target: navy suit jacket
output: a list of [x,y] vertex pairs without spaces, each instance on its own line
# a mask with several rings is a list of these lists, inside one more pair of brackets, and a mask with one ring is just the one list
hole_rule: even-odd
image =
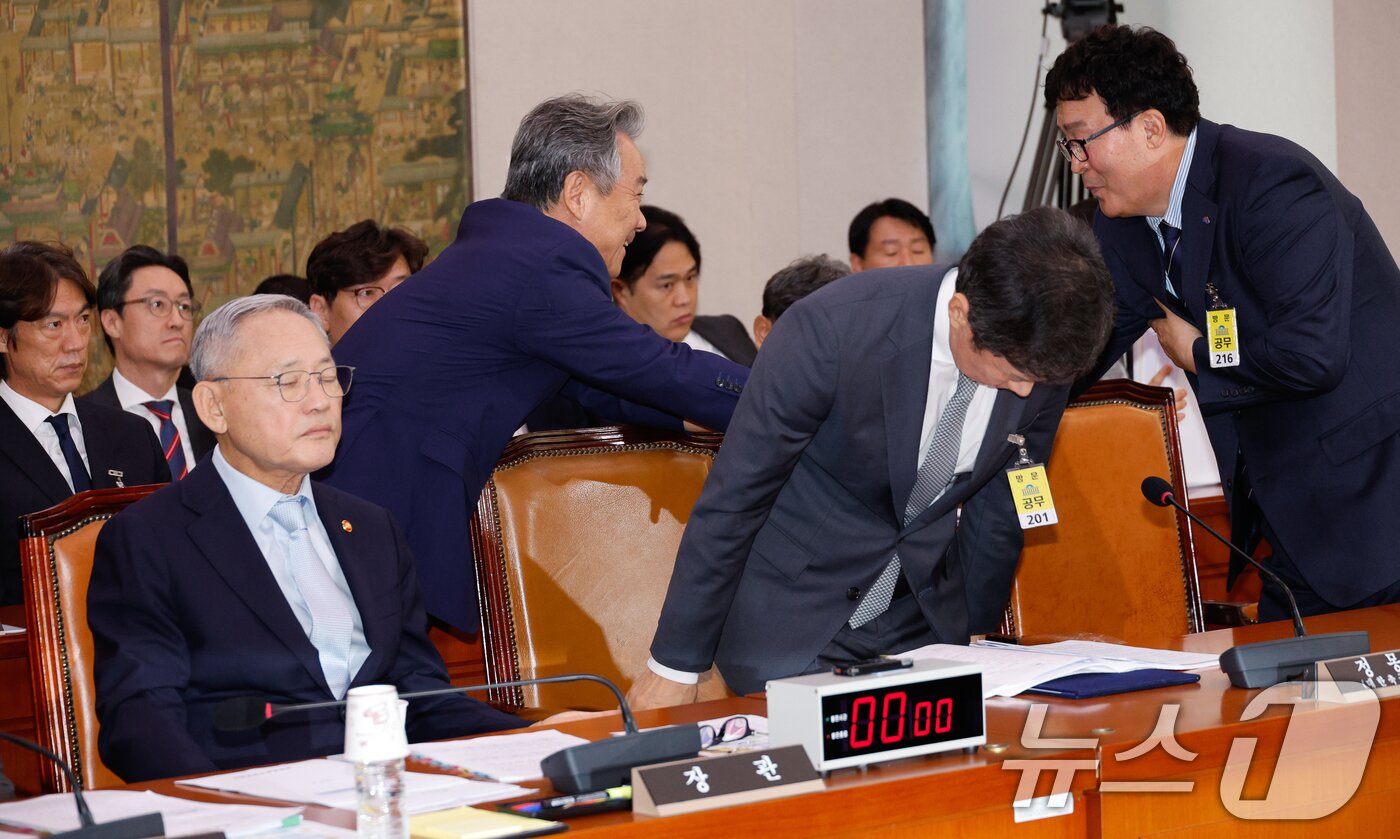
[[561,391],[593,411],[635,422],[679,428],[683,416],[715,429],[725,428],[749,371],[720,357],[668,341],[624,314],[611,302],[607,269],[597,250],[573,229],[522,203],[493,198],[473,204],[464,213],[456,240],[431,264],[368,310],[333,348],[337,362],[358,368],[345,404],[341,445],[326,478],[330,484],[385,506],[402,523],[419,565],[429,612],[461,629],[474,630],[479,620],[467,521],[504,446],[534,408]]
[[[216,443],[216,437],[204,424],[198,415],[193,404],[191,389],[177,384],[177,394],[184,416],[190,439],[189,442],[196,462],[201,459],[213,449]],[[124,410],[117,396],[113,380],[110,375],[104,382],[77,400],[118,410]]]
[[[1213,283],[1223,302],[1236,310],[1242,360],[1238,367],[1211,369],[1206,339],[1196,340],[1192,384],[1229,492],[1238,453],[1248,466],[1256,502],[1281,544],[1315,592],[1338,607],[1352,604],[1400,579],[1389,532],[1383,525],[1394,512],[1385,487],[1400,479],[1400,271],[1365,208],[1314,156],[1288,140],[1202,120],[1183,201],[1181,251],[1184,260],[1180,303],[1190,321],[1206,334],[1207,282]],[[1165,298],[1157,239],[1141,217],[1112,219],[1099,215],[1094,226],[1117,289],[1118,316],[1103,362],[1119,357],[1160,313],[1155,300]]]
[[703,672],[716,662],[729,686],[740,693],[762,690],[767,680],[803,672],[852,615],[859,601],[898,549],[904,574],[931,628],[944,643],[966,643],[970,633],[994,630],[1004,609],[1023,540],[1009,487],[1002,474],[1017,453],[1006,436],[1024,434],[1031,458],[1044,462],[1067,400],[1067,387],[1036,386],[1026,398],[999,391],[972,473],[961,475],[940,499],[907,525],[902,520],[915,480],[929,383],[935,302],[950,265],[875,270],[825,286],[786,311],[765,343],[721,449],[686,528],[651,651],[658,663],[683,671]]
[[733,361],[746,367],[752,367],[757,354],[757,348],[747,330],[739,320],[731,315],[696,315],[692,323],[692,330],[701,337],[713,344],[720,352]]
[[[0,605],[18,604],[23,600],[18,537],[20,516],[44,510],[74,495],[71,488],[37,439],[4,402],[0,400],[0,523],[5,529],[0,540]],[[97,489],[168,482],[171,476],[153,429],[139,417],[75,399],[75,409],[82,427],[92,486]],[[120,480],[113,472],[121,472]]]
[[[258,697],[277,704],[332,700],[316,651],[287,602],[217,470],[206,460],[185,479],[153,494],[111,519],[99,534],[88,597],[89,623],[93,633],[100,751],[105,762],[127,782],[306,758],[341,751],[345,729],[338,709],[287,713],[251,731],[218,732],[211,719],[220,702],[235,697]],[[450,687],[442,661],[430,639],[412,558],[399,530],[384,509],[314,482],[315,503],[360,612],[371,653],[351,685],[394,684],[401,693]],[[411,700],[407,729],[412,742],[520,726],[520,720],[460,695]]]

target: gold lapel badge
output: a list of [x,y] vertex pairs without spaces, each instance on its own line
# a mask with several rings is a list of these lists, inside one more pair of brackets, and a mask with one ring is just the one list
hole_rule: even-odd
[[347,533],[353,533],[353,527],[348,520],[341,520],[341,526],[342,530]]

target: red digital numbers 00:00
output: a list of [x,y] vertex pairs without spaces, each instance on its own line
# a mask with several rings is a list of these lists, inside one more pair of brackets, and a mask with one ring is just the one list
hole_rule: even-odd
[[[905,691],[895,691],[885,695],[880,715],[876,715],[877,701],[876,696],[863,696],[853,701],[849,748],[858,749],[871,746],[877,738],[876,725],[879,720],[878,742],[886,745],[898,743],[904,739],[908,699]],[[935,702],[922,700],[913,708],[912,731],[914,738],[928,736],[931,731],[937,734],[947,733],[953,725],[953,698],[944,697]]]

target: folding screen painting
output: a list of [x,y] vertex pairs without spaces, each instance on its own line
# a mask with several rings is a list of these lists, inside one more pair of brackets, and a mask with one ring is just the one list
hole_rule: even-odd
[[438,250],[450,241],[468,194],[469,167],[463,0],[0,0],[0,242],[24,239],[60,240],[71,247],[94,275],[109,259],[135,242],[177,251],[190,263],[196,294],[208,307],[245,293],[269,274],[303,272],[308,251],[322,236],[364,218],[410,228]]

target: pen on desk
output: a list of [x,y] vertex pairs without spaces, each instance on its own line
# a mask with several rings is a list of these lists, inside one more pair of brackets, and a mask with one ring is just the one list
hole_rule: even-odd
[[532,813],[544,810],[560,810],[617,799],[630,799],[632,795],[632,788],[629,784],[600,791],[568,795],[511,805],[511,809],[521,813]]

